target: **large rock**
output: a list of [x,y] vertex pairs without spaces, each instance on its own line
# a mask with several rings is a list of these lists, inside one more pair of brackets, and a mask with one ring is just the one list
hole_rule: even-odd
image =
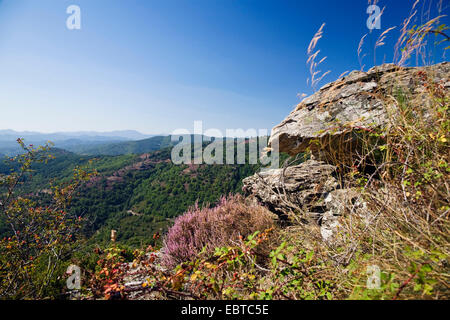
[[[433,66],[420,68],[401,68],[391,64],[387,64],[373,68],[367,72],[354,71],[347,76],[335,82],[326,85],[313,95],[303,100],[291,114],[280,124],[273,129],[269,143],[274,150],[278,142],[279,151],[287,153],[293,156],[310,150],[313,157],[300,165],[266,171],[245,179],[243,189],[248,195],[281,216],[293,216],[305,222],[312,220],[318,222],[322,238],[329,243],[336,243],[341,216],[349,214],[369,219],[370,213],[359,192],[352,188],[342,188],[341,184],[348,185],[345,181],[338,182],[337,176],[344,177],[342,169],[348,163],[352,164],[355,148],[360,146],[356,130],[370,132],[375,128],[389,127],[390,121],[394,122],[397,109],[395,96],[399,93],[415,106],[423,106],[425,111],[431,101],[426,88],[427,76],[445,87],[450,87],[450,63],[442,63]],[[427,117],[426,111],[422,116]]]
[[254,175],[243,180],[243,189],[247,196],[255,200],[283,218],[294,218],[294,221],[306,223],[313,222],[320,226],[320,232],[324,241],[331,243],[335,242],[336,231],[340,225],[339,219],[347,213],[358,215],[365,218],[367,214],[366,204],[357,189],[351,188],[342,188],[335,177],[336,167],[316,160],[310,160],[298,165],[285,168],[265,171]]
[[416,68],[401,68],[391,64],[387,64],[372,68],[368,72],[354,71],[342,79],[326,85],[313,95],[304,99],[290,115],[272,130],[269,145],[273,145],[276,138],[279,144],[279,151],[294,155],[309,150],[321,160],[320,154],[325,148],[333,149],[338,145],[344,147],[343,152],[348,154],[354,147],[355,141],[350,133],[356,128],[362,130],[368,130],[378,127],[387,126],[390,112],[395,112],[396,106],[395,100],[382,98],[400,91],[416,104],[427,104],[429,99],[422,81],[419,72],[425,72],[435,81],[440,81],[445,87],[450,87],[450,63],[447,62],[428,67]]
[[338,188],[338,182],[333,175],[336,169],[334,166],[321,162],[313,160],[309,160],[299,165],[289,167],[282,169],[274,169],[261,172],[254,175],[243,180],[243,191],[248,195],[253,197],[272,211],[285,218],[291,212],[295,216],[306,220],[311,219],[318,220],[325,209],[323,205],[323,201],[328,193]]
[[358,215],[366,220],[368,212],[366,204],[357,189],[351,188],[342,188],[334,176],[337,167],[315,160],[309,160],[302,164],[282,169],[273,169],[256,174],[243,180],[243,189],[249,198],[255,200],[283,218],[293,218],[294,221],[306,223],[312,222],[320,226],[320,233],[324,241],[330,243],[335,243],[336,232],[340,225],[340,218],[348,213]]

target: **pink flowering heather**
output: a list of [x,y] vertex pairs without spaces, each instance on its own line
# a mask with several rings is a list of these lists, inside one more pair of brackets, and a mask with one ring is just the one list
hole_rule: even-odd
[[168,267],[173,267],[183,262],[191,260],[197,256],[205,246],[207,251],[213,252],[214,248],[228,245],[237,240],[241,234],[243,238],[257,231],[262,231],[273,226],[273,219],[271,214],[264,208],[260,206],[247,204],[238,194],[234,196],[222,197],[216,207],[212,208],[200,208],[196,205],[175,220],[174,224],[169,230],[164,240],[163,255],[163,264]]

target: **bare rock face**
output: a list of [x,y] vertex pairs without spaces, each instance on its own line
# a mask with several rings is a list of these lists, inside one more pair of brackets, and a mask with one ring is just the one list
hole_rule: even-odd
[[389,112],[395,112],[395,99],[387,100],[380,97],[389,94],[395,95],[399,91],[408,95],[409,100],[423,104],[429,102],[424,85],[419,77],[420,73],[426,72],[434,81],[441,82],[445,87],[450,87],[450,63],[446,62],[432,66],[419,68],[401,68],[392,64],[387,64],[372,68],[368,72],[354,71],[345,77],[322,87],[318,92],[309,97],[305,98],[289,116],[272,130],[269,142],[271,146],[277,138],[279,145],[279,151],[293,155],[310,150],[315,154],[326,144],[333,146],[338,143],[342,146],[342,140],[353,142],[348,137],[348,133],[355,129],[368,129],[388,126]]
[[309,160],[299,165],[288,167],[284,169],[273,169],[256,174],[243,180],[244,185],[243,189],[246,194],[255,198],[261,203],[269,207],[270,210],[282,216],[292,213],[302,218],[318,220],[325,209],[321,203],[327,194],[338,187],[338,183],[333,174],[336,168],[325,163],[313,160]]
[[282,218],[287,218],[290,213],[299,221],[306,223],[317,223],[320,227],[320,233],[324,241],[331,244],[336,242],[336,231],[340,225],[340,218],[348,213],[356,214],[366,219],[367,213],[366,204],[355,189],[349,188],[340,189],[340,185],[334,176],[337,167],[315,160],[309,160],[299,165],[280,169],[275,169],[256,174],[243,180],[244,186],[243,190],[249,198],[267,207]]
[[359,141],[355,134],[355,130],[370,131],[376,128],[387,128],[397,109],[395,96],[399,93],[414,105],[425,106],[431,102],[426,87],[427,77],[445,87],[450,87],[450,63],[446,62],[432,66],[419,68],[401,68],[392,64],[387,64],[372,68],[368,72],[354,71],[342,79],[326,85],[313,95],[303,100],[287,118],[273,129],[269,142],[270,146],[279,146],[279,151],[287,153],[293,156],[310,150],[313,159],[296,166],[266,171],[245,179],[243,190],[248,195],[280,216],[292,214],[305,222],[312,220],[318,223],[322,237],[326,242],[333,243],[339,227],[340,217],[346,213],[353,214],[366,218],[370,216],[365,204],[356,190],[341,188],[336,178],[337,166],[347,160],[351,160]]
[[317,223],[320,227],[320,232],[323,240],[331,244],[335,242],[336,231],[340,225],[340,218],[347,213],[356,214],[365,218],[367,214],[367,208],[363,200],[355,189],[341,189],[339,184],[334,175],[337,167],[315,160],[309,160],[299,165],[288,167],[284,169],[275,169],[256,174],[244,180],[244,191],[248,197],[266,206],[273,212],[283,218],[291,214],[299,221],[306,223]]

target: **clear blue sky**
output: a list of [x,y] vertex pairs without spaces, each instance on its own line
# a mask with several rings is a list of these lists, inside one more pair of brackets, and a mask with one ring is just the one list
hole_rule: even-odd
[[[367,32],[367,0],[337,1],[227,0],[0,0],[0,129],[26,130],[47,132],[89,130],[103,131],[133,129],[146,133],[168,133],[177,128],[192,129],[194,120],[203,120],[205,128],[241,128],[270,129],[284,118],[300,100],[296,94],[312,92],[307,86],[306,50],[312,37],[322,23],[326,23],[324,35],[319,44],[322,53],[328,57],[321,69],[333,71],[322,84],[336,79],[343,71],[360,69],[356,52],[360,38]],[[387,7],[381,21],[382,30],[375,30],[368,36],[364,50],[367,55],[365,62],[368,68],[373,65],[373,45],[382,31],[392,26],[399,25],[408,14],[414,0],[380,0],[379,5]],[[71,3],[81,7],[81,30],[67,30],[66,25],[66,9]],[[377,51],[378,63],[392,60],[392,44],[398,35],[398,29],[388,35],[386,46]],[[429,0],[421,0],[427,2],[418,11],[428,7]]]

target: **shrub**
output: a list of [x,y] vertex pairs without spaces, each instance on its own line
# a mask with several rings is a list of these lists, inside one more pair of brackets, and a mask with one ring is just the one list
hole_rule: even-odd
[[213,208],[200,208],[196,205],[188,210],[186,213],[176,219],[174,225],[170,228],[164,242],[163,251],[163,264],[169,267],[173,267],[179,263],[192,260],[195,257],[204,249],[208,252],[213,252],[215,247],[222,247],[237,241],[240,236],[247,237],[255,232],[269,228],[273,226],[273,215],[267,210],[260,206],[246,203],[242,197],[238,195],[222,197],[217,206]]
[[7,228],[7,236],[0,240],[0,299],[38,299],[58,296],[61,289],[62,281],[58,276],[67,262],[67,258],[76,248],[78,232],[82,225],[82,218],[74,215],[67,210],[73,196],[80,186],[91,178],[94,173],[89,173],[78,167],[74,169],[73,180],[60,186],[52,185],[52,194],[53,198],[51,202],[45,202],[40,199],[35,200],[28,195],[23,195],[22,185],[31,179],[32,165],[38,163],[45,163],[53,157],[48,154],[49,146],[40,147],[36,149],[31,146],[26,146],[22,140],[18,138],[18,142],[25,152],[9,160],[11,165],[19,168],[6,175],[0,175],[0,218]]

